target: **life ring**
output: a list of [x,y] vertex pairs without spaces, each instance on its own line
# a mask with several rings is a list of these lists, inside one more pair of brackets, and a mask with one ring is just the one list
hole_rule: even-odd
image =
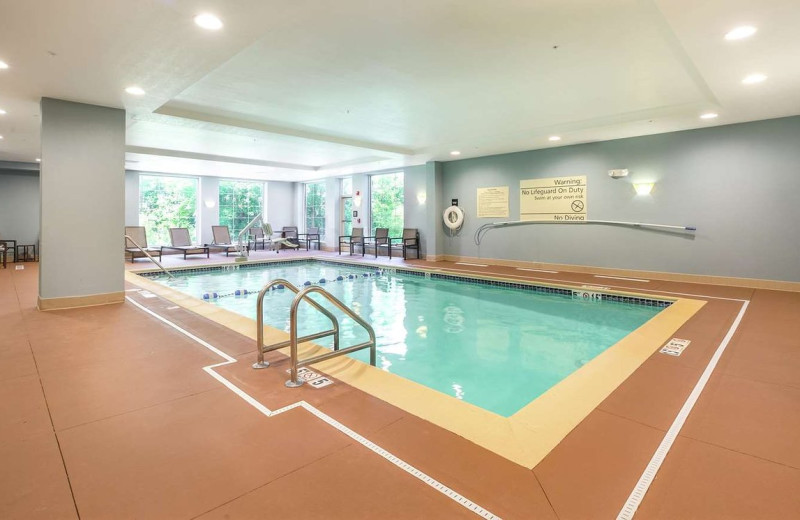
[[463,210],[459,207],[454,205],[449,207],[444,211],[443,218],[445,224],[449,229],[454,230],[459,228],[462,226],[464,219],[464,214]]

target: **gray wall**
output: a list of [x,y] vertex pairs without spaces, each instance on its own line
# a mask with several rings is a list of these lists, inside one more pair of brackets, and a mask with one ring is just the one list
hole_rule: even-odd
[[269,181],[267,185],[267,220],[276,232],[285,226],[299,226],[302,222],[296,219],[296,198],[295,193],[297,189],[297,183],[289,182]]
[[[458,197],[467,217],[460,237],[444,237],[444,253],[450,255],[710,275],[800,281],[800,204],[796,198],[800,188],[800,116],[750,123],[456,161],[444,163],[442,204]],[[510,186],[510,221],[519,219],[519,181],[524,179],[584,175],[588,176],[588,219],[629,221],[697,226],[696,237],[638,229],[582,224],[546,224],[491,230],[479,248],[472,239],[478,226],[498,219],[476,219],[476,188],[492,186]],[[656,181],[651,196],[636,196],[632,182]],[[611,180],[606,170],[627,167],[631,172],[628,179]]]
[[14,239],[19,244],[37,244],[39,236],[40,203],[39,198],[39,171],[28,171],[4,170],[0,169],[0,238]]
[[45,299],[123,292],[124,288],[123,243],[120,233],[125,221],[124,201],[125,181],[125,111],[47,98],[41,100],[42,119],[41,142],[42,158],[40,180],[41,212],[40,226],[41,254],[39,274],[39,297]]

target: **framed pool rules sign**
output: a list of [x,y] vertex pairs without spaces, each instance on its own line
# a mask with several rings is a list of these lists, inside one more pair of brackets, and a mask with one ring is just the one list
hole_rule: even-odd
[[520,181],[520,221],[574,222],[578,223],[585,222],[587,218],[587,176],[572,176],[568,177],[530,179]]

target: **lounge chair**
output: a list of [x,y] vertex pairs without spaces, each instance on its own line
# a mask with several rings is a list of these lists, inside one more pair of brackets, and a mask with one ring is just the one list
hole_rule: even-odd
[[209,247],[202,245],[193,245],[190,236],[188,228],[170,228],[169,230],[171,242],[171,246],[162,246],[162,255],[164,249],[171,250],[183,251],[184,260],[189,254],[206,254],[207,258],[209,258]]
[[316,244],[316,249],[320,251],[320,235],[319,228],[315,227],[309,227],[306,233],[302,233],[298,234],[298,239],[300,243],[304,243],[308,252],[309,248],[310,250],[310,245],[315,242]]
[[[388,239],[388,244],[387,246],[390,260],[392,257],[392,251],[402,251],[403,259],[407,259],[407,250],[412,249],[416,250],[416,258],[419,259],[419,234],[417,228],[404,228],[403,231],[402,237],[392,237]],[[393,241],[397,241],[397,243],[392,243]]]
[[264,248],[268,243],[278,254],[282,248],[290,248],[295,249],[299,247],[299,245],[292,242],[290,238],[286,238],[282,237],[278,238],[273,238],[274,231],[270,223],[264,223],[261,229],[261,234],[264,238]]
[[364,256],[364,240],[363,227],[353,227],[350,235],[339,236],[339,254],[341,255],[343,246],[348,246],[350,255],[354,254],[354,249],[356,246],[360,246],[362,250],[362,256]]
[[377,258],[380,247],[388,247],[389,235],[389,228],[376,228],[374,236],[369,237],[365,237],[365,248],[374,250],[375,257]]
[[161,259],[161,248],[151,248],[147,246],[146,231],[144,226],[125,226],[125,235],[129,236],[131,239],[126,238],[125,243],[125,251],[126,257],[129,253],[131,261],[133,264],[136,258],[146,258],[146,256],[131,240],[135,241],[140,246],[151,256]]
[[296,226],[284,226],[281,232],[282,238],[286,239],[291,243],[299,246],[299,242],[298,229]]
[[[212,232],[213,240],[211,244],[205,244],[210,248],[216,251],[225,252],[227,257],[232,252],[238,252],[237,246],[232,241],[230,235],[228,226],[216,225],[218,226],[212,226]],[[247,247],[249,251],[249,244],[247,244]]]

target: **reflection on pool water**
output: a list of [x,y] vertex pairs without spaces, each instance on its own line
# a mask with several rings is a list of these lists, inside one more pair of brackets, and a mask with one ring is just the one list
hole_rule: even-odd
[[[300,287],[307,281],[319,284],[371,323],[377,336],[378,367],[503,416],[510,416],[560,381],[657,314],[661,307],[606,301],[587,301],[560,294],[546,294],[520,289],[429,278],[403,272],[376,272],[376,268],[311,261],[301,261],[238,269],[184,273],[176,272],[175,280],[155,277],[156,281],[198,298],[215,293],[225,296],[208,301],[226,309],[254,319],[257,293],[270,279],[284,278]],[[289,310],[294,294],[286,290],[271,291],[264,299],[265,324],[288,332]],[[329,328],[330,322],[306,303],[299,310],[299,334],[303,335]],[[367,333],[345,315],[328,304],[340,323],[342,347],[367,340]],[[368,362],[369,351],[356,352],[352,357]],[[235,296],[237,290],[246,289],[256,294]],[[327,338],[319,344],[330,347],[331,339]],[[324,304],[318,294],[311,296]]]

